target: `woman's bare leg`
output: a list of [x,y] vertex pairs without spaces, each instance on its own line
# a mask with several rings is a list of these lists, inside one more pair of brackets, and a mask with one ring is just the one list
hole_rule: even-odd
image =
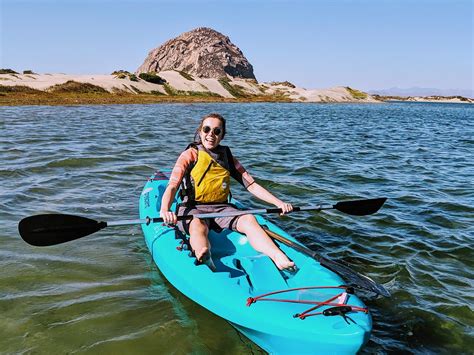
[[270,257],[280,270],[291,268],[295,266],[294,262],[290,261],[286,255],[280,250],[266,233],[256,220],[256,218],[252,215],[244,215],[239,218],[237,222],[237,231],[246,235],[252,247],[256,250]]
[[190,243],[193,250],[198,261],[201,262],[203,261],[203,257],[206,258],[209,253],[210,249],[210,244],[208,236],[209,229],[207,225],[204,221],[197,218],[193,218],[189,225]]

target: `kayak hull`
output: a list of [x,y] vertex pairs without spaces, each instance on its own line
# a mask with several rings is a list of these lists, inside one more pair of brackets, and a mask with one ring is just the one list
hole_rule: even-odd
[[[298,265],[298,271],[294,273],[279,271],[268,257],[255,251],[250,245],[246,237],[236,232],[226,230],[220,233],[210,232],[209,237],[212,250],[212,258],[216,267],[215,273],[206,265],[196,265],[196,260],[189,252],[187,244],[175,230],[161,224],[142,225],[146,243],[155,263],[170,283],[182,293],[205,308],[228,321],[239,331],[269,353],[356,353],[368,340],[372,326],[370,312],[350,312],[351,322],[341,316],[327,317],[321,314],[302,319],[292,316],[306,311],[316,303],[326,301],[341,294],[340,286],[344,284],[343,280],[337,275],[323,267],[315,260],[283,245],[279,247]],[[166,174],[157,171],[146,184],[141,195],[139,204],[140,218],[158,217],[162,195],[167,185]],[[261,216],[255,216],[261,225],[297,243],[295,239]],[[342,302],[361,308],[366,307],[356,295],[344,293]],[[282,293],[259,298],[263,294],[282,291]],[[323,304],[315,310],[319,312],[330,307]],[[253,303],[248,303],[249,298],[257,300]],[[315,288],[323,286],[332,288]]]
[[325,341],[321,339],[318,341],[314,339],[301,339],[301,336],[275,336],[274,334],[264,333],[255,330],[240,326],[231,323],[236,329],[262,348],[270,353],[277,354],[356,354],[361,348],[360,343],[365,344],[369,339],[371,333],[366,333],[365,337],[359,341],[362,343],[354,342],[354,339],[350,339],[348,342],[344,342],[341,338],[334,342]]

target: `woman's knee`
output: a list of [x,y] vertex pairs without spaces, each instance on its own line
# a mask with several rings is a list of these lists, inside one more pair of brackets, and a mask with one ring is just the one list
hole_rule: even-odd
[[189,230],[191,234],[193,231],[198,232],[203,232],[207,233],[208,231],[208,226],[206,222],[205,221],[198,218],[194,218],[190,223],[189,226]]
[[248,214],[247,214],[240,217],[237,222],[237,230],[241,232],[245,232],[251,230],[251,229],[260,228],[260,226],[257,221],[254,215]]

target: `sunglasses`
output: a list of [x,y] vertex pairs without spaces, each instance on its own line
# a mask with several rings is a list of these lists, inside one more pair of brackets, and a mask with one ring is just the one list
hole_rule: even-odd
[[218,127],[213,127],[215,128],[211,129],[211,127],[207,126],[203,126],[202,129],[202,131],[206,134],[210,132],[212,130],[213,134],[217,136],[221,135],[222,129]]

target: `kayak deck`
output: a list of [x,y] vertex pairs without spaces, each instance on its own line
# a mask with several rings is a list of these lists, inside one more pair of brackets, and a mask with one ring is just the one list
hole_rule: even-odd
[[[372,325],[370,313],[356,310],[347,314],[348,318],[339,315],[326,317],[322,314],[310,315],[331,308],[331,304],[348,304],[357,309],[365,309],[364,305],[358,297],[340,288],[345,283],[339,276],[320,265],[317,261],[282,244],[277,243],[282,250],[294,261],[298,268],[296,272],[280,271],[268,257],[254,250],[244,235],[228,230],[218,233],[211,231],[209,235],[213,261],[216,267],[216,271],[211,271],[207,265],[195,265],[196,260],[190,253],[182,239],[177,236],[175,230],[161,224],[142,225],[146,242],[154,261],[166,278],[181,292],[202,306],[229,321],[240,331],[265,350],[272,353],[356,353],[369,338]],[[140,218],[158,217],[162,195],[167,185],[167,177],[162,173],[157,172],[146,184],[140,198]],[[297,241],[275,225],[260,216],[255,216],[262,226],[297,243]],[[315,306],[313,311],[309,312],[307,317],[294,317],[298,314],[303,314]],[[330,302],[321,305],[317,302]],[[261,297],[261,295],[277,292]]]

